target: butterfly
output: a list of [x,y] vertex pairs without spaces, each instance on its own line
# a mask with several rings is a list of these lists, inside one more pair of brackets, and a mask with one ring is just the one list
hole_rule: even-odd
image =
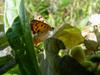
[[52,30],[52,27],[49,25],[41,21],[37,20],[32,20],[30,24],[31,25],[31,29],[33,33],[33,34],[37,34],[45,32],[49,32],[47,31]]
[[50,36],[49,31],[50,31],[54,28],[52,27],[48,24],[43,22],[44,21],[35,20],[31,20],[31,23],[30,21],[31,28],[33,35],[35,35],[33,42],[33,43],[37,45],[38,44],[42,41],[48,38],[49,34]]

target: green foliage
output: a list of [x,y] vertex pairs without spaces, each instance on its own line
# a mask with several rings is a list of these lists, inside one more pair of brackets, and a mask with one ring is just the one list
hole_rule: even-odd
[[[61,58],[58,54],[60,50],[61,49],[65,49],[63,42],[57,39],[51,38],[48,39],[44,42],[45,46],[44,44],[45,48],[44,46],[45,49],[47,58],[46,59],[48,63],[47,70],[46,68],[48,74],[46,75],[66,75],[64,74],[69,75],[92,75],[92,73],[86,70],[81,64],[71,57],[67,55],[66,55],[62,57]],[[79,49],[82,49],[78,47],[78,49],[77,47],[78,51],[82,51]],[[81,56],[83,57],[82,54]]]
[[62,40],[66,47],[67,49],[67,47],[70,48],[71,48],[83,42],[84,40],[84,38],[83,38],[79,29],[75,27],[70,25],[71,24],[64,24],[54,35],[54,37],[58,38],[58,39]]
[[[97,55],[96,54],[97,52],[99,57],[100,53],[98,50],[99,50],[100,42],[100,32],[96,31],[95,30],[95,34],[97,38],[97,42],[92,41],[88,40],[84,40],[84,39],[81,34],[81,32],[85,27],[88,23],[89,19],[89,16],[94,13],[99,13],[100,5],[100,0],[54,0],[5,0],[5,8],[4,17],[3,16],[0,10],[0,23],[5,23],[1,25],[6,25],[4,27],[6,34],[1,35],[1,33],[0,34],[0,48],[3,48],[7,46],[10,44],[14,52],[14,57],[18,65],[16,69],[16,67],[12,68],[12,70],[8,71],[7,74],[11,74],[10,75],[18,72],[18,75],[20,75],[18,70],[20,70],[22,75],[39,75],[41,74],[39,69],[38,64],[40,64],[41,71],[43,71],[43,75],[53,75],[56,70],[62,68],[65,69],[65,65],[68,73],[70,69],[72,74],[73,73],[76,71],[76,72],[83,68],[81,66],[82,65],[87,69],[87,70],[96,72],[97,75],[99,75],[100,74],[100,70],[99,66],[97,70],[95,70],[96,65],[98,64],[97,62],[95,63],[90,60],[91,59],[87,60],[88,58],[92,58],[91,55]],[[29,22],[30,18],[33,18],[34,13],[35,14],[39,14],[44,17],[50,26],[54,27],[55,30],[53,31],[56,31],[53,37],[59,39],[59,41],[58,41],[55,39],[50,39],[46,40],[45,44],[46,52],[46,59],[47,57],[46,61],[43,56],[44,44],[40,45],[40,49],[42,49],[42,51],[41,52],[37,46],[36,53],[32,41],[31,32]],[[61,46],[62,48],[65,44],[66,49],[67,48],[65,52],[69,52],[69,49],[71,49],[71,53],[72,57],[71,59],[68,55],[66,58],[66,54],[69,54],[67,53],[62,53],[62,57],[61,58],[58,54]],[[84,55],[85,51],[80,48],[78,45],[82,43],[86,45],[85,46],[87,50],[86,51],[90,51],[87,53],[91,53],[92,50],[95,51],[95,54],[94,53]],[[9,58],[7,57],[2,58],[4,59],[0,59],[0,65],[5,64]],[[78,67],[78,70],[72,66],[68,66],[70,65],[74,65],[72,64],[79,66],[78,65],[80,65],[79,69]],[[0,32],[3,32],[4,31],[0,24]],[[81,65],[76,63],[80,62],[82,63]],[[1,21],[3,21],[3,17],[4,18],[4,22]],[[65,73],[63,69],[64,75],[65,75]],[[61,74],[59,73],[57,73],[57,75]],[[54,66],[55,64],[57,66],[56,67]],[[38,58],[38,62],[37,60],[36,58]],[[59,26],[64,25],[61,27]],[[41,54],[41,55],[38,54],[42,53]],[[60,66],[59,64],[59,63],[60,61]],[[60,68],[58,66],[57,68],[58,64]],[[25,8],[24,6],[25,3]],[[60,43],[58,42],[61,41]],[[40,60],[39,58],[40,55]],[[1,8],[1,4],[0,6]],[[7,40],[8,38],[8,42]],[[42,65],[41,63],[42,61]],[[48,63],[49,61],[49,65]],[[46,62],[46,66],[45,64]]]
[[82,62],[82,64],[86,69],[90,71],[94,71],[94,70],[96,66],[97,65],[92,62],[88,60],[84,60],[86,61]]
[[68,5],[70,1],[68,0],[61,0],[63,1],[59,0],[60,5],[64,7]]
[[83,62],[85,58],[85,54],[82,48],[80,47],[82,46],[75,46],[77,47],[73,47],[71,50],[70,55],[75,59],[81,63]]
[[2,56],[4,57],[0,57],[0,67],[1,67],[6,64],[6,63],[12,59],[12,57],[10,56]]
[[98,46],[98,43],[92,40],[84,40],[84,43],[87,49],[92,51],[96,51]]
[[3,14],[0,14],[0,24],[4,23],[3,22]]
[[[15,53],[15,59],[19,66],[19,68],[21,72],[22,75],[30,75],[34,74],[36,75],[40,75],[40,71],[39,70],[37,61],[36,56],[32,42],[31,32],[30,27],[28,22],[28,18],[26,14],[26,12],[24,6],[24,1],[22,0],[9,0],[11,1],[6,0],[5,12],[5,29],[9,44],[10,44]],[[6,8],[12,9],[16,9],[13,11],[11,11],[7,9]],[[8,17],[8,15],[13,15],[10,17]],[[11,3],[14,5],[9,4]],[[11,7],[13,6],[14,8]],[[16,7],[15,5],[16,3]]]
[[96,70],[96,75],[99,75],[100,73],[100,66],[99,64],[97,71]]
[[4,75],[12,75],[10,74],[14,75],[12,74],[20,75],[21,75],[21,74],[18,68],[18,65],[16,65],[16,66],[9,70],[7,73],[3,74]]

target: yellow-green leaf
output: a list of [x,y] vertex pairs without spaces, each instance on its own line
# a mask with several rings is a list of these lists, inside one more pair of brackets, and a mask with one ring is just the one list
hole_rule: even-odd
[[75,46],[81,43],[82,41],[83,43],[84,38],[82,37],[81,32],[78,28],[75,27],[70,25],[71,24],[66,24],[62,26],[54,35],[54,37],[59,39],[62,40],[66,47],[71,48],[74,46]]

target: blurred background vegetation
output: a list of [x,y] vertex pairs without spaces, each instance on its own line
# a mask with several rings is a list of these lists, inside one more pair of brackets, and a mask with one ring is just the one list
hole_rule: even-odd
[[[36,16],[38,16],[39,15],[45,18],[45,21],[51,26],[55,28],[56,31],[60,26],[65,24],[67,23],[80,29],[81,33],[83,31],[86,26],[91,25],[90,23],[89,25],[89,17],[94,14],[100,14],[100,0],[24,0],[25,8],[27,12],[27,14],[29,18],[29,20],[33,19],[35,15]],[[4,9],[5,1],[7,0],[0,0],[0,67],[1,67],[9,61],[9,63],[11,59],[12,61],[12,58],[11,53],[10,53],[12,49],[10,47],[6,37],[5,38],[4,27]],[[20,73],[18,69],[18,65],[17,65],[12,69],[11,69],[4,74],[5,75],[14,75],[12,74],[20,75]],[[86,41],[86,45],[87,47],[89,46],[89,48],[86,49],[92,49],[94,48],[94,44],[95,43],[91,44],[91,43]],[[92,68],[94,67],[93,65],[95,65],[90,63],[92,62],[88,62],[88,63],[89,64],[85,63],[87,65],[85,65],[86,67],[92,65]],[[99,69],[96,74],[98,75],[100,74],[99,70],[100,72],[100,66],[99,64]],[[84,30],[88,30],[86,32],[90,31],[87,28],[88,28],[88,27]],[[98,53],[96,54],[100,56],[100,52]],[[93,46],[93,48],[90,47],[89,45],[90,45]],[[92,69],[89,67],[87,68],[90,70]],[[72,52],[72,54],[74,58],[74,54]],[[80,61],[81,57],[80,59],[79,57],[79,63]],[[77,56],[75,59],[77,60]],[[41,48],[44,46],[40,47],[42,46],[39,47]],[[82,58],[84,56],[83,54]],[[13,62],[15,62],[14,60]]]
[[72,25],[80,25],[80,24],[83,20],[87,18],[91,15],[95,13],[100,13],[100,3],[99,5],[100,1],[98,0],[87,0],[89,1],[85,0],[80,1],[82,0],[35,0],[29,1],[31,0],[26,0],[25,2],[26,8],[31,17],[33,17],[31,16],[35,14],[34,13],[42,15],[44,17],[45,17],[49,24],[55,26],[60,25],[64,22],[66,22]]

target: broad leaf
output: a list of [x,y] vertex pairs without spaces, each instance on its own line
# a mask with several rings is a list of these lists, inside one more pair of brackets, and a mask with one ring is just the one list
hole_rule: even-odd
[[84,39],[81,34],[81,31],[79,29],[68,24],[66,24],[62,26],[54,35],[54,37],[58,38],[58,39],[62,40],[66,47],[70,48],[77,45],[82,42],[84,41]]
[[[15,58],[17,63],[18,63],[20,71],[21,71],[22,75],[40,75],[40,74],[37,61],[35,53],[34,47],[32,42],[31,31],[28,18],[26,14],[26,11],[24,5],[24,0],[6,0],[5,5],[5,29],[8,40],[11,46],[15,53]],[[13,10],[14,8],[14,12]],[[11,16],[8,16],[9,15]]]

